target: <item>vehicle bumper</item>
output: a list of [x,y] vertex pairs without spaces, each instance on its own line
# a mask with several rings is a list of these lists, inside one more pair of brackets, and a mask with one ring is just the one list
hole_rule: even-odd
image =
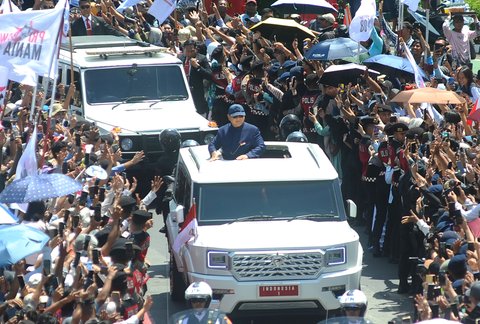
[[[213,304],[217,303],[220,310],[229,314],[246,313],[252,313],[259,314],[276,312],[284,310],[290,313],[296,310],[316,312],[335,310],[340,306],[337,297],[343,294],[346,290],[353,289],[359,289],[362,265],[336,272],[322,274],[319,278],[312,280],[261,281],[238,281],[232,276],[214,276],[188,272],[189,282],[200,281],[206,281],[212,288],[214,292]],[[262,285],[274,286],[277,285],[298,285],[298,296],[259,297],[259,287]],[[229,290],[229,293],[224,293]]]

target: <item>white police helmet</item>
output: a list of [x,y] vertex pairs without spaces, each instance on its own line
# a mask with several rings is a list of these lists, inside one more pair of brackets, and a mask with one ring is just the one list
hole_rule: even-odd
[[185,299],[190,303],[194,300],[204,300],[206,304],[205,303],[205,308],[208,308],[212,298],[212,290],[210,286],[205,282],[201,281],[203,282],[194,282],[186,289],[185,294]]
[[360,309],[361,311],[360,316],[364,316],[366,311],[367,305],[368,304],[366,295],[361,291],[357,289],[353,290],[349,290],[344,293],[339,299],[339,301],[343,310],[354,309]]

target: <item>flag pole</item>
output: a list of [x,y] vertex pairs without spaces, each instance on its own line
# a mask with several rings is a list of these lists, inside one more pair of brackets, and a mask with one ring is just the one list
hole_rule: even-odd
[[0,115],[0,120],[3,120],[3,118],[5,114],[6,106],[9,101],[11,97],[11,94],[14,82],[10,80],[9,81],[7,89],[5,93],[5,97],[3,99],[3,108]]
[[37,93],[38,80],[38,76],[36,74],[36,78],[37,82],[34,87],[32,94],[31,107],[29,121],[32,123],[35,110],[36,99]]
[[73,84],[74,82],[74,74],[73,55],[73,46],[72,39],[71,24],[69,20],[69,29],[68,33],[69,41],[70,59],[70,84]]
[[8,1],[10,12],[14,12],[13,11],[11,0],[8,0]]
[[[43,166],[44,161],[46,152],[48,139],[50,135],[50,129],[51,119],[52,107],[55,100],[56,88],[56,83],[57,79],[58,71],[55,71],[54,76],[52,89],[52,93],[50,102],[50,106],[46,126],[47,124],[47,128],[44,132],[44,142],[40,165]],[[52,55],[52,59],[50,61],[48,72],[49,76],[45,79],[49,79],[53,63],[55,59],[58,59],[59,52],[63,27],[63,19],[62,19],[58,30],[56,40],[57,50],[56,55]],[[46,96],[43,97],[41,108],[45,103]],[[64,16],[65,7],[64,6],[62,17]],[[49,88],[44,88],[47,89]]]

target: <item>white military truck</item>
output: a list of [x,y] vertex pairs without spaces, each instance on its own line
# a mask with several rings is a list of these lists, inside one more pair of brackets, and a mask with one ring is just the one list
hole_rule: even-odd
[[[358,235],[348,224],[337,173],[320,147],[313,144],[284,142],[266,142],[266,150],[262,158],[237,161],[208,161],[209,155],[207,145],[180,149],[173,195],[167,220],[167,233],[171,256],[171,297],[175,300],[181,300],[187,285],[195,281],[206,281],[213,289],[213,303],[222,311],[231,314],[275,313],[298,310],[304,313],[322,313],[340,307],[337,298],[347,290],[359,288],[362,266],[363,251]],[[180,227],[194,200],[198,225],[195,237],[178,249],[172,248],[178,236]],[[346,203],[351,217],[355,217],[357,208],[351,200]]]
[[173,128],[179,131],[183,140],[193,139],[202,144],[210,143],[216,133],[217,128],[210,126],[208,120],[196,112],[184,70],[181,61],[173,55],[167,53],[166,49],[143,43],[125,37],[105,36],[74,36],[72,53],[68,43],[62,45],[59,58],[59,73],[60,81],[68,86],[71,82],[71,69],[72,69],[77,92],[70,112],[76,114],[78,119],[96,123],[102,134],[107,134],[114,129],[119,132],[120,144],[124,158],[129,159],[137,152],[143,150],[146,155],[146,163],[153,163],[163,153],[159,140],[159,133],[164,129]]

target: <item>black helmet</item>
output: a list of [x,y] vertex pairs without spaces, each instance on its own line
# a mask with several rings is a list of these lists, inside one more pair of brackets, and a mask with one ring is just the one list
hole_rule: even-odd
[[308,141],[307,137],[300,131],[294,131],[287,136],[286,141],[289,142],[298,142],[307,143]]
[[181,148],[191,147],[198,146],[199,146],[199,143],[196,141],[192,139],[190,139],[183,141],[181,144]]
[[174,152],[178,151],[181,145],[181,136],[179,132],[175,129],[165,129],[160,133],[159,138],[160,142],[165,152]]
[[281,138],[285,141],[289,134],[296,131],[300,131],[302,126],[302,122],[300,120],[296,115],[293,114],[289,114],[282,118],[282,119],[279,126]]

